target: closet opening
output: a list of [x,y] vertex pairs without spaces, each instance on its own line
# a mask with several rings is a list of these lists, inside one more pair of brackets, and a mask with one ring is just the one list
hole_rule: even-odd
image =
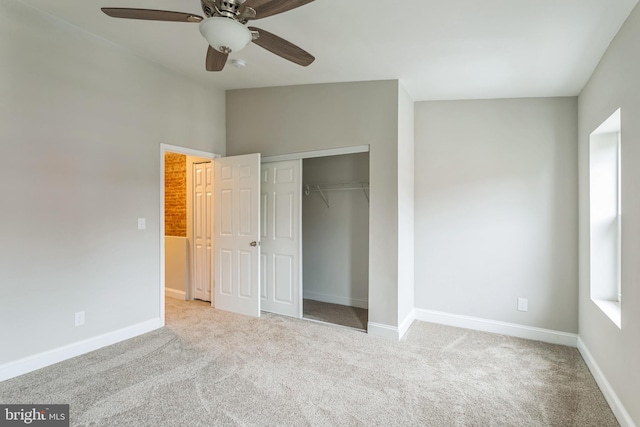
[[369,254],[369,152],[356,153],[303,159],[302,176],[302,208],[303,318],[336,324],[366,331],[368,322]]

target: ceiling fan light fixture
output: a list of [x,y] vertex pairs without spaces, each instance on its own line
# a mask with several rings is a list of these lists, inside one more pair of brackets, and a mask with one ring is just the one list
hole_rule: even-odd
[[211,17],[202,21],[199,26],[200,31],[203,36],[213,48],[223,53],[227,54],[231,52],[237,52],[243,49],[252,39],[252,35],[250,30],[242,24],[232,19],[224,17]]

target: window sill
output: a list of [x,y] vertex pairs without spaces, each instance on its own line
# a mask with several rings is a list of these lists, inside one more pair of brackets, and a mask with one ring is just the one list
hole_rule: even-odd
[[597,299],[593,299],[593,301],[604,313],[620,330],[621,328],[621,306],[619,302],[615,301],[603,300]]

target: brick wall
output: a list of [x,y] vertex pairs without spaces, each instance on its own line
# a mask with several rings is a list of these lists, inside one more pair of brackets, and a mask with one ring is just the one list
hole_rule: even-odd
[[169,236],[186,237],[187,235],[187,168],[187,159],[186,155],[171,153],[165,153],[165,235]]

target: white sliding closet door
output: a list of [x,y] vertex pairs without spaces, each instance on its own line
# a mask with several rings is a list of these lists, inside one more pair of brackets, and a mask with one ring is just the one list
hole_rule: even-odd
[[302,298],[300,282],[301,272],[301,175],[302,161],[298,159],[271,163],[263,163],[261,169],[261,306],[262,310],[298,318],[302,317]]

